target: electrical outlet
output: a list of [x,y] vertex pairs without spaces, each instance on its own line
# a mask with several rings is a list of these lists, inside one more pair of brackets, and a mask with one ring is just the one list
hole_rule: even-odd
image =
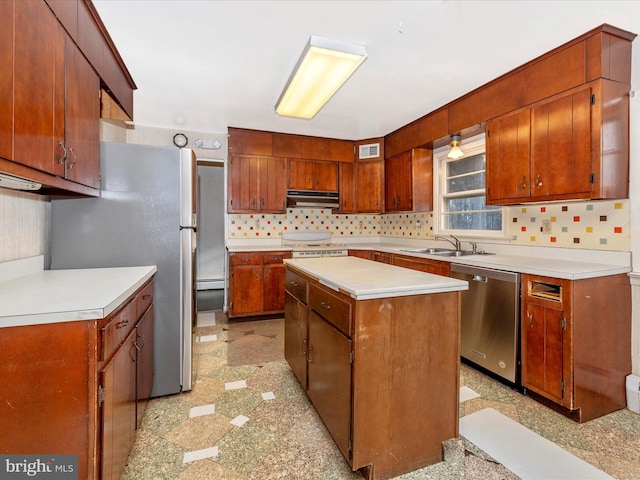
[[552,224],[551,220],[543,220],[542,223],[541,231],[542,233],[551,234],[552,232]]

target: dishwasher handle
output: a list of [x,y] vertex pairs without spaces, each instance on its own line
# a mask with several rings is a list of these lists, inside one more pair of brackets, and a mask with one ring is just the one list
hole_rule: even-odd
[[487,283],[487,278],[486,276],[478,275],[473,275],[472,280],[474,281]]

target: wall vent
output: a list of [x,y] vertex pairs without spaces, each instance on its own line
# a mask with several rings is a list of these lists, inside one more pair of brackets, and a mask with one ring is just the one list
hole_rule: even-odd
[[363,159],[376,158],[380,156],[380,143],[375,143],[371,144],[359,145],[359,159]]

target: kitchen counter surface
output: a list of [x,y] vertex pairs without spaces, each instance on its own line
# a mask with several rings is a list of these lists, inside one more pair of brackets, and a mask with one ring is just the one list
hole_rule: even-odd
[[[530,255],[497,252],[490,255],[473,255],[461,257],[449,257],[438,255],[403,251],[408,248],[418,248],[426,246],[418,243],[407,243],[388,241],[380,242],[350,242],[345,245],[350,250],[367,250],[398,254],[472,266],[572,280],[584,279],[632,272],[631,263],[625,264],[618,261],[623,252],[614,252],[596,251],[573,252],[567,259],[559,249],[548,248],[543,251],[556,257],[546,256],[540,253],[542,249],[532,250]],[[288,246],[256,243],[244,243],[227,247],[229,252],[266,251],[288,251],[292,249]],[[438,243],[438,247],[450,248],[448,244]],[[613,255],[617,262],[609,261]],[[519,252],[524,252],[528,250],[524,248]],[[429,246],[435,246],[432,242]],[[582,260],[588,257],[588,261]]]
[[569,260],[536,256],[510,255],[499,253],[488,255],[472,255],[460,257],[452,257],[403,251],[407,248],[416,248],[411,246],[384,242],[376,244],[349,244],[349,249],[375,250],[384,252],[443,261],[472,266],[552,277],[571,280],[585,279],[631,272],[631,266],[627,265]]
[[114,311],[118,306],[155,274],[156,266],[62,270],[41,270],[0,281],[0,328],[19,326],[104,318]]
[[457,279],[416,271],[353,257],[320,257],[321,258],[285,259],[284,263],[317,279],[320,283],[338,291],[342,291],[359,300],[438,293],[464,290],[468,290],[468,282]]

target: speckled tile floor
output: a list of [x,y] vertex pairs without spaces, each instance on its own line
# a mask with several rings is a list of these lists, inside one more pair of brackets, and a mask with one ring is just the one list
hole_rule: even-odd
[[[351,471],[283,358],[283,320],[268,320],[230,323],[221,311],[199,313],[196,335],[203,341],[194,343],[194,365],[196,380],[192,391],[150,400],[122,478],[132,480],[169,479],[198,480],[268,480],[273,479],[346,480],[363,478],[360,474]],[[460,381],[481,396],[464,402],[459,407],[461,417],[489,407],[518,422],[617,479],[640,480],[640,416],[628,410],[623,410],[580,425],[463,364]],[[445,461],[399,477],[404,480],[433,479],[510,480],[519,478],[465,439],[453,439],[445,443]],[[205,408],[207,414],[196,416],[199,412],[194,407]]]

